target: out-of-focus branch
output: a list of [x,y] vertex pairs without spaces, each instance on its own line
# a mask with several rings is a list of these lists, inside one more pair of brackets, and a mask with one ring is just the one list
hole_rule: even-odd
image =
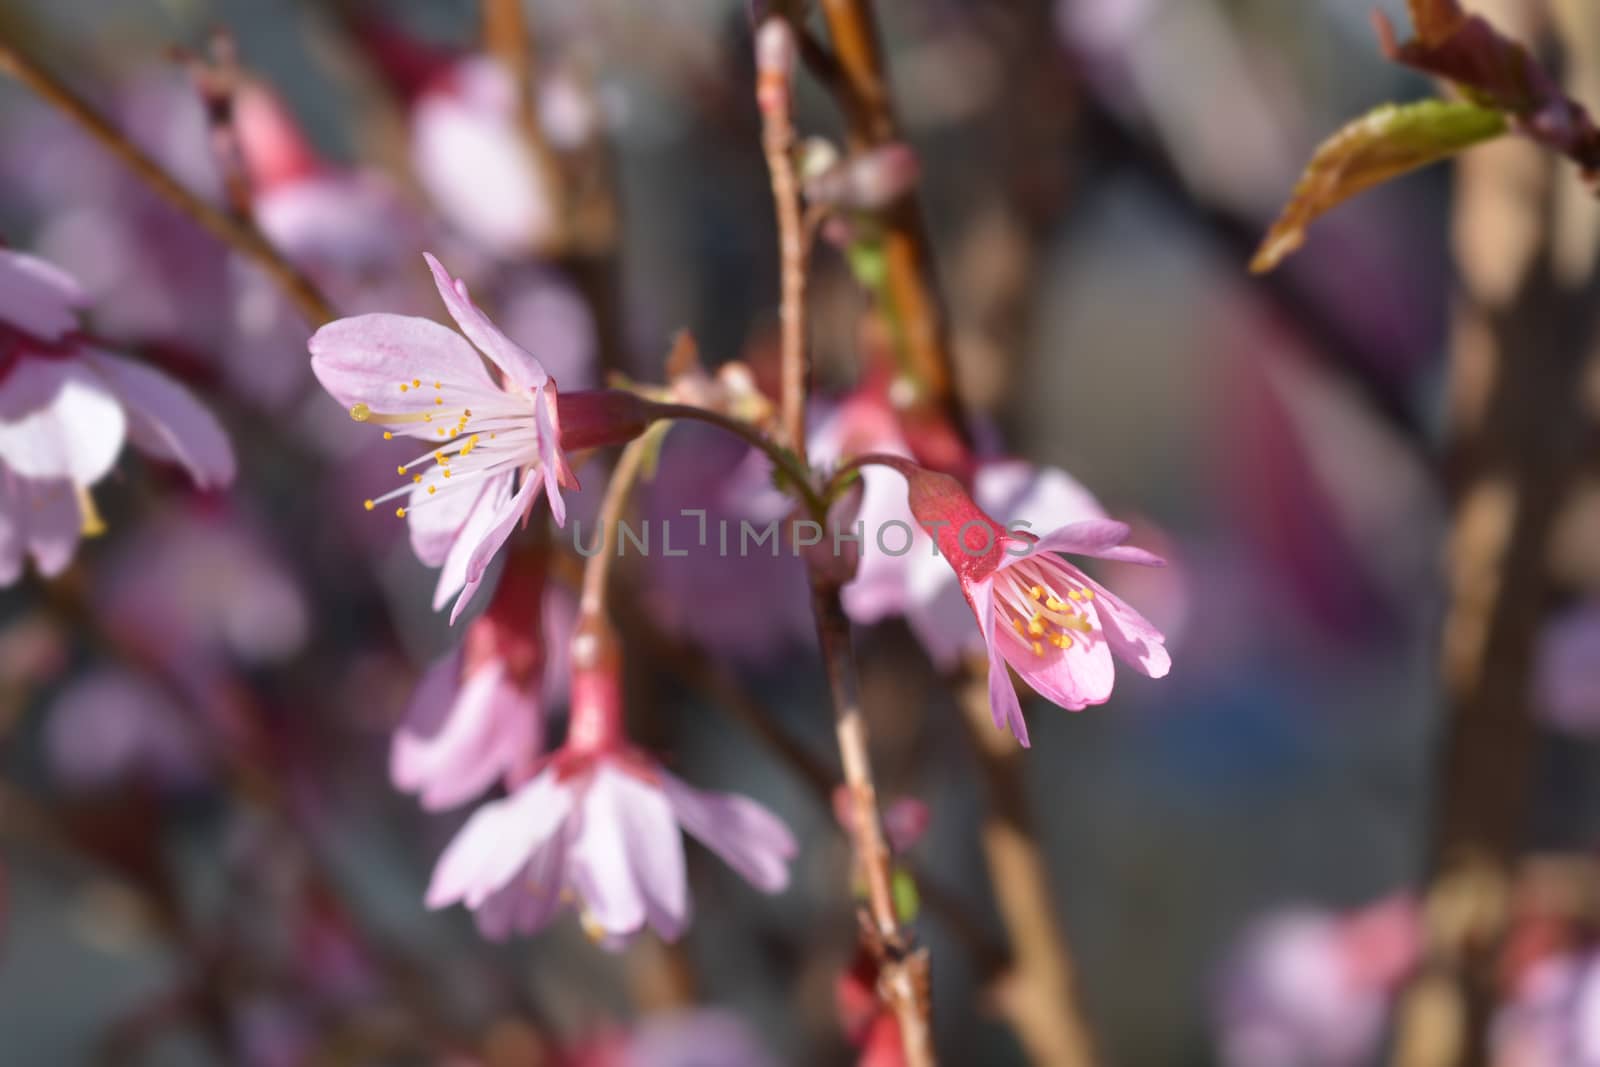
[[1093,1037],[1079,1003],[1075,968],[1055,910],[1045,858],[1037,842],[1033,816],[1026,792],[1026,770],[1022,753],[1009,734],[994,729],[989,708],[986,673],[981,664],[960,680],[958,694],[971,745],[982,771],[987,804],[981,837],[990,881],[1015,959],[995,990],[1000,1009],[1017,1034],[1032,1062],[1057,1067],[1088,1067],[1096,1062]]
[[[929,243],[916,196],[904,196],[886,213],[884,247],[887,273],[886,289],[891,306],[885,309],[895,322],[904,347],[902,367],[917,390],[915,406],[940,416],[950,431],[964,437],[948,329]],[[849,124],[852,149],[859,151],[880,147],[898,139],[898,128],[892,107],[878,35],[869,0],[821,0],[838,66],[818,72],[835,91]],[[815,56],[815,49],[806,49],[802,56]]]
[[255,261],[282,290],[313,328],[335,319],[337,313],[310,280],[278,252],[257,226],[213,205],[193,193],[119,131],[83,99],[9,42],[0,41],[0,71],[17,80],[87,133],[121,161],[149,187],[233,249]]
[[199,56],[180,49],[175,52],[175,58],[185,64],[204,108],[212,156],[222,180],[227,203],[235,218],[246,221],[252,219],[252,190],[235,122],[235,107],[241,76],[235,42],[230,34],[219,30],[211,36],[208,56]]
[[519,126],[524,140],[538,170],[545,194],[550,197],[554,227],[543,253],[558,257],[569,249],[571,229],[565,174],[560,159],[545,135],[539,113],[535,42],[521,0],[482,0],[483,39],[486,51],[497,60],[511,77],[516,94]]
[[879,997],[894,1014],[899,1024],[907,1067],[930,1067],[937,1062],[932,1040],[928,950],[915,947],[899,920],[893,892],[893,864],[879,808],[869,750],[867,725],[860,700],[848,621],[840,602],[838,586],[817,575],[813,575],[813,602],[818,635],[833,701],[836,732],[851,812],[849,831],[858,868],[866,881],[868,902],[864,934],[879,966]]
[[[1487,1062],[1487,1027],[1495,1000],[1497,959],[1513,880],[1525,843],[1537,737],[1532,676],[1540,628],[1558,592],[1550,563],[1552,537],[1570,504],[1594,436],[1593,413],[1585,408],[1583,384],[1600,368],[1600,280],[1594,273],[1595,229],[1588,228],[1587,247],[1577,258],[1552,254],[1571,230],[1555,209],[1569,177],[1558,160],[1531,143],[1507,142],[1479,150],[1461,160],[1454,232],[1465,292],[1459,304],[1452,355],[1451,472],[1454,518],[1447,556],[1450,603],[1444,624],[1441,671],[1449,709],[1436,785],[1424,969],[1402,1002],[1394,1059],[1402,1067],[1456,1067]],[[1591,54],[1593,43],[1575,36],[1565,43],[1574,53]],[[1519,22],[1514,4],[1496,19]]]
[[788,446],[799,451],[804,443],[809,370],[805,332],[807,246],[793,154],[795,135],[791,111],[793,74],[797,49],[794,32],[785,19],[771,16],[758,28],[756,37],[757,97],[762,119],[764,151],[770,174],[780,239],[781,301],[780,311],[782,383],[780,423]]

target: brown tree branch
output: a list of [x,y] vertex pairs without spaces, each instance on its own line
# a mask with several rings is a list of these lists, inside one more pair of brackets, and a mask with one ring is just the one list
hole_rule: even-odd
[[91,136],[156,192],[227,245],[256,262],[282,290],[312,327],[320,326],[338,317],[330,304],[307,277],[279,253],[255,225],[213,205],[189,190],[73,91],[9,42],[0,41],[0,71],[17,80]]

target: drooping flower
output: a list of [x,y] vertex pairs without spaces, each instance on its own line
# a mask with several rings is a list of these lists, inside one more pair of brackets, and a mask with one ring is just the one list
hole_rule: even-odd
[[[892,617],[903,617],[936,666],[946,671],[954,667],[962,653],[981,646],[981,635],[972,630],[969,611],[954,571],[941,560],[930,532],[916,523],[896,474],[875,464],[861,469],[861,491],[855,518],[865,538],[855,578],[842,590],[842,605],[855,622],[868,626]],[[1092,494],[1066,472],[1017,459],[995,458],[973,461],[972,496],[984,512],[1029,524],[1047,519],[1057,524],[1108,517]],[[900,429],[899,419],[883,389],[869,383],[848,396],[810,435],[809,452],[814,462],[833,463],[864,453],[885,453],[910,459],[913,454]]]
[[433,909],[460,902],[474,911],[480,931],[494,939],[542,930],[569,900],[579,908],[591,937],[609,947],[618,947],[648,925],[666,940],[677,938],[691,916],[681,830],[698,838],[758,889],[775,894],[786,887],[796,843],[786,826],[766,808],[742,796],[696,791],[630,744],[623,730],[620,669],[612,636],[601,623],[589,622],[574,637],[571,716],[567,741],[532,778],[504,799],[482,805],[453,839],[436,866],[426,900]]
[[1381,1039],[1387,1007],[1417,959],[1422,937],[1418,910],[1411,899],[1393,896],[1347,916],[1301,908],[1270,915],[1251,927],[1222,971],[1218,1005],[1221,1061],[1231,1067],[1354,1067],[1370,1062]]
[[908,479],[910,508],[918,523],[933,533],[945,563],[954,571],[964,597],[977,619],[988,653],[991,714],[997,727],[1008,726],[1024,746],[1030,744],[1020,705],[1006,668],[1010,665],[1038,694],[1071,711],[1106,702],[1114,685],[1113,654],[1151,677],[1163,677],[1171,667],[1160,630],[1057,552],[1152,566],[1164,565],[1158,556],[1124,544],[1130,530],[1126,524],[1103,518],[1073,522],[1039,537],[1006,529],[977,506],[956,479],[886,455],[880,462],[901,472]]
[[20,575],[23,553],[31,554],[43,573],[56,574],[69,562],[80,530],[98,528],[87,490],[111,469],[126,440],[150,457],[183,465],[199,488],[212,488],[231,482],[235,463],[226,436],[213,417],[187,391],[161,373],[103,350],[78,332],[78,311],[87,303],[75,280],[39,258],[0,248],[0,580],[8,583]]
[[393,737],[390,755],[390,776],[397,789],[417,793],[424,808],[441,811],[477,797],[501,778],[511,783],[527,779],[543,750],[545,672],[549,622],[565,630],[570,620],[557,618],[566,602],[546,593],[546,560],[538,548],[513,551],[487,611],[470,625],[461,646],[430,668],[419,683],[406,718]]
[[[453,623],[475,593],[493,556],[545,491],[558,525],[566,518],[560,488],[577,484],[562,451],[556,386],[536,359],[504,334],[472,302],[464,284],[450,276],[434,257],[424,254],[440,294],[461,335],[423,318],[377,313],[342,319],[319,329],[310,342],[313,369],[326,390],[349,408],[352,419],[385,427],[386,436],[403,435],[428,441],[432,448],[397,468],[406,483],[366,504],[369,510],[395,498],[407,498],[396,514],[409,520],[413,548],[424,563],[443,568],[434,599],[437,609],[459,592],[451,617]],[[499,382],[484,367],[479,352],[497,368]]]

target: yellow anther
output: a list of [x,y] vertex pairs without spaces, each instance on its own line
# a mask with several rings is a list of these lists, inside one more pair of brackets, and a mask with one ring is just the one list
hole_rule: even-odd
[[355,421],[361,422],[365,422],[369,420],[371,416],[371,409],[364,403],[355,403],[349,410],[350,417]]
[[375,509],[375,501],[371,499],[364,500],[364,509],[370,512]]
[[412,480],[414,484],[422,482],[422,475],[418,474],[412,475]]
[[1047,598],[1046,603],[1047,610],[1058,611],[1065,607],[1065,603],[1052,596]]
[[396,509],[396,516],[399,518],[405,518],[407,511],[406,507],[401,506]]
[[421,388],[421,379],[413,379],[411,383],[412,387]]
[[435,381],[434,386],[436,390],[442,389],[442,381]]
[[425,422],[432,422],[432,413],[423,412],[422,415],[422,420]]
[[1042,616],[1036,615],[1029,623],[1027,628],[1029,633],[1034,636],[1042,636],[1046,631],[1046,627]]
[[1067,593],[1069,599],[1073,601],[1080,601],[1085,598],[1082,593],[1077,590],[1072,590]]
[[1025,630],[1024,624],[1020,618],[1014,618],[1012,620],[1012,624],[1015,631],[1020,635],[1024,634]]
[[1056,636],[1052,642],[1059,648],[1063,650],[1071,649],[1074,640],[1068,635],[1064,633]]
[[435,402],[437,406],[442,406],[444,402],[442,397],[436,397]]
[[451,477],[451,471],[447,468],[442,470],[443,477],[447,479]]
[[394,435],[389,431],[385,431],[383,435],[384,440],[392,440]]
[[470,409],[465,409],[463,413],[463,419],[472,418],[472,413]]
[[1035,655],[1041,657],[1044,655],[1044,648],[1042,643],[1038,641],[1034,641],[1032,644],[1032,649]]
[[437,490],[437,486],[428,486],[428,493],[431,495],[435,494]]
[[497,437],[497,433],[493,432],[491,432],[490,437],[491,441]]
[[103,535],[106,531],[107,527],[96,507],[89,490],[84,487],[77,487],[76,494],[81,515],[80,534],[84,537],[91,538]]
[[402,476],[406,474],[407,469],[405,465],[398,465],[397,468],[397,474]]
[[442,452],[435,452],[434,457],[437,463],[444,465],[448,463],[449,459],[448,455]]
[[400,391],[403,393],[408,391],[409,387],[406,383],[401,383],[399,387]]
[[1092,589],[1083,589],[1083,598],[1086,600],[1093,600],[1095,595]]
[[1031,598],[1038,601],[1044,594],[1043,586],[1034,585],[1029,588],[1028,593]]
[[445,436],[446,432],[443,428],[437,428],[436,432],[438,436],[443,437]]

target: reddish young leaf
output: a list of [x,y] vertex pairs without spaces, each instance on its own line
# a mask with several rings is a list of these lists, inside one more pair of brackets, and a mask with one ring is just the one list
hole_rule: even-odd
[[1394,61],[1450,81],[1476,103],[1504,111],[1515,117],[1519,129],[1544,145],[1571,158],[1588,172],[1600,169],[1600,133],[1582,105],[1571,99],[1524,45],[1503,35],[1481,16],[1466,14],[1457,0],[1409,0],[1416,38],[1398,44],[1393,27],[1380,11],[1373,16],[1385,54]]
[[1304,243],[1306,228],[1319,216],[1358,193],[1390,179],[1442,159],[1503,133],[1507,125],[1500,111],[1465,102],[1428,100],[1406,105],[1386,104],[1349,124],[1320,146],[1306,169],[1287,206],[1272,227],[1252,261],[1252,272],[1268,272]]

